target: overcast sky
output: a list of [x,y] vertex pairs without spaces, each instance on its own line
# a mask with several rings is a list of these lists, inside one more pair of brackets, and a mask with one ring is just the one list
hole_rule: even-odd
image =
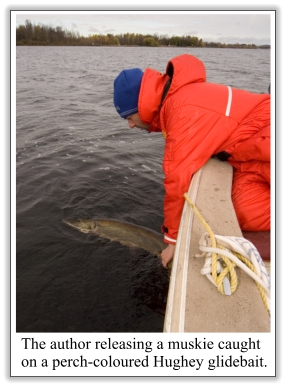
[[133,33],[167,35],[171,36],[176,35],[180,36],[185,35],[197,36],[205,41],[209,41],[225,43],[241,43],[261,45],[266,44],[270,44],[271,40],[270,27],[270,12],[264,11],[249,12],[239,11],[226,12],[220,11],[213,12],[205,11],[196,12],[192,11],[161,11],[158,13],[154,11],[147,12],[123,11],[116,12],[112,11],[103,11],[99,12],[89,11],[66,11],[32,12],[26,11],[25,13],[15,12],[16,26],[24,25],[27,18],[33,23],[47,25],[54,27],[59,26],[69,31],[78,32],[81,36],[86,36],[94,34],[108,34]]

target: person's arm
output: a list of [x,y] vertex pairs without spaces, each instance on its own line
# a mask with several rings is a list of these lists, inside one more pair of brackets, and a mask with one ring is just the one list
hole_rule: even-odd
[[[173,245],[176,241],[182,211],[184,203],[184,193],[188,191],[192,176],[199,169],[210,159],[210,157],[223,149],[223,145],[229,136],[229,132],[227,128],[229,124],[229,118],[208,110],[185,104],[177,108],[171,108],[165,113],[166,131],[167,135],[164,153],[163,166],[165,176],[164,183],[165,190],[164,207],[164,223],[163,227],[165,243]],[[171,252],[171,248],[163,253],[163,258],[167,260],[167,254]]]

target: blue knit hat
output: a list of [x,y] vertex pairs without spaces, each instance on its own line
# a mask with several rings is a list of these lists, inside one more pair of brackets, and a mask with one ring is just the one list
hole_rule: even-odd
[[114,105],[117,111],[122,118],[127,118],[128,116],[138,112],[138,101],[141,82],[144,72],[138,68],[134,68],[121,71],[114,81]]

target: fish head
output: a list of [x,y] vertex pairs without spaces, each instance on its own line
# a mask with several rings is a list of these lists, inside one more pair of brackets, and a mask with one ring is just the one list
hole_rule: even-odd
[[82,232],[87,233],[96,233],[97,228],[96,221],[92,219],[64,219],[63,222],[77,229]]

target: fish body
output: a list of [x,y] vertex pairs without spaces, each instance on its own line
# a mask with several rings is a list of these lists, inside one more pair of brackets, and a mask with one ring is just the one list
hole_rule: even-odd
[[112,241],[117,241],[124,245],[131,247],[139,247],[153,254],[159,255],[167,246],[164,242],[162,234],[156,232],[148,228],[135,225],[131,223],[110,219],[64,219],[63,222],[75,228],[84,233],[93,233],[101,237],[107,238]]

